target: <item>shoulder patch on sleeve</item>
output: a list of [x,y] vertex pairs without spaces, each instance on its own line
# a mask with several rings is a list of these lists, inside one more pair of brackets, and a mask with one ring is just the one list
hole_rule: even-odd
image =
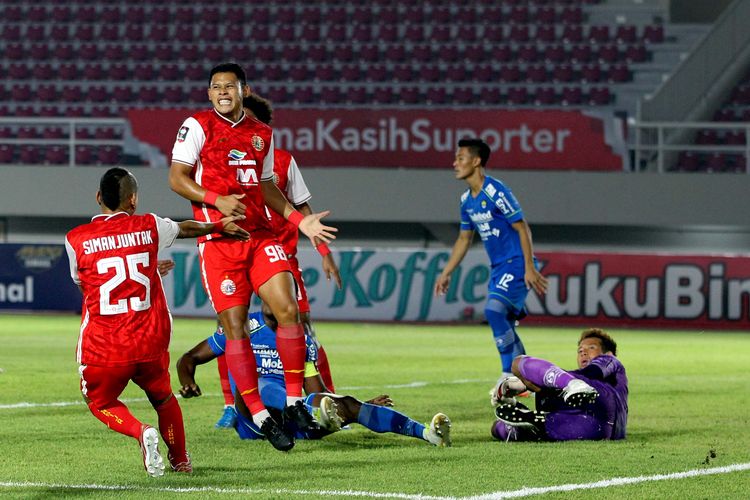
[[490,198],[493,198],[497,192],[497,191],[494,185],[492,184],[488,184],[486,190],[485,190],[487,194]]
[[460,200],[463,203],[467,199],[469,195],[469,191],[468,190],[462,194]]

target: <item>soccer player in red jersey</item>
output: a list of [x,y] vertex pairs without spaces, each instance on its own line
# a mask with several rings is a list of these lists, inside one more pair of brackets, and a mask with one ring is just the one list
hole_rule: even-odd
[[134,215],[137,205],[137,181],[131,173],[121,168],[112,168],[102,176],[96,198],[102,212],[89,223],[76,227],[67,234],[65,242],[70,264],[71,277],[83,293],[82,321],[77,347],[81,392],[91,412],[111,429],[139,440],[146,473],[152,476],[164,475],[164,462],[158,450],[158,434],[154,428],[139,421],[118,398],[130,380],[143,389],[158,415],[160,433],[169,448],[168,456],[172,469],[179,472],[192,472],[192,465],[185,446],[185,435],[181,409],[171,390],[168,347],[172,331],[172,321],[162,286],[157,259],[158,250],[171,246],[175,239],[193,237],[214,233],[220,233],[248,240],[249,234],[234,223],[243,216],[233,215],[212,223],[185,221],[179,223],[150,214]]
[[[269,211],[268,215],[275,234],[285,252],[297,285],[297,300],[300,316],[306,335],[313,339],[318,351],[317,365],[321,376],[326,385],[331,391],[335,392],[327,353],[317,337],[310,318],[310,306],[297,255],[299,235],[298,229],[276,212]],[[312,197],[295,160],[289,151],[274,148],[274,174],[273,181],[293,206],[303,214],[308,215],[313,213],[309,201]],[[222,416],[216,424],[215,428],[233,428],[236,420],[236,410],[234,406],[234,398],[229,381],[228,370],[224,356],[219,356],[217,360],[225,406]],[[246,114],[270,126],[273,119],[273,110],[270,101],[252,93],[243,99],[243,104]],[[322,268],[328,280],[333,279],[340,289],[342,285],[340,273],[328,247],[324,242],[312,241],[322,258]]]
[[251,293],[255,292],[267,303],[279,321],[277,333],[278,350],[285,368],[285,379],[288,395],[284,418],[301,430],[319,428],[302,403],[305,348],[304,333],[295,296],[295,286],[286,254],[274,234],[266,213],[266,206],[283,216],[311,239],[317,238],[324,242],[334,239],[335,228],[323,225],[320,221],[328,212],[304,216],[293,208],[273,182],[274,147],[271,128],[244,113],[242,100],[249,92],[244,71],[238,64],[226,63],[214,67],[210,72],[208,93],[213,109],[196,113],[184,122],[177,134],[169,176],[171,188],[181,196],[191,201],[196,219],[207,222],[229,215],[246,215],[238,224],[252,234],[248,242],[238,242],[213,234],[199,240],[199,252],[204,288],[227,334],[227,365],[233,374],[240,392],[256,423],[275,447],[281,450],[291,449],[294,441],[269,414],[258,395],[256,369],[249,340],[244,331]]

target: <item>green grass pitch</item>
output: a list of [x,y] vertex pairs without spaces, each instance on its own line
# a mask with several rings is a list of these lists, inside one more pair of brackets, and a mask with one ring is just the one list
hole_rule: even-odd
[[[223,406],[214,362],[199,368],[197,378],[205,396],[181,402],[195,473],[189,476],[168,473],[162,478],[149,478],[143,470],[136,441],[108,430],[81,404],[74,350],[80,321],[76,316],[0,315],[0,322],[0,497],[18,498],[77,497],[140,498],[152,494],[164,498],[205,498],[231,495],[257,498],[418,498],[455,497],[506,498],[522,488],[542,488],[543,498],[746,498],[750,489],[750,335],[745,333],[612,330],[630,379],[630,415],[627,441],[618,442],[524,443],[508,444],[492,441],[488,431],[494,419],[487,394],[499,374],[499,363],[487,326],[428,326],[395,324],[317,323],[317,331],[329,354],[338,390],[365,400],[381,393],[391,394],[397,409],[424,423],[440,410],[453,420],[453,448],[436,448],[421,441],[394,434],[375,434],[358,425],[317,442],[300,441],[288,455],[275,451],[268,443],[240,441],[233,432],[213,429]],[[520,327],[528,353],[549,359],[568,369],[574,367],[578,329]],[[176,319],[172,347],[172,367],[179,355],[212,332],[212,320]],[[137,387],[130,385],[123,396],[137,417],[155,425],[155,414]],[[594,482],[641,476],[661,479],[592,489]],[[745,470],[692,477],[699,471],[706,471],[743,463]],[[589,485],[572,491],[561,491],[552,487],[569,484]],[[659,476],[690,471],[691,477],[666,478]]]

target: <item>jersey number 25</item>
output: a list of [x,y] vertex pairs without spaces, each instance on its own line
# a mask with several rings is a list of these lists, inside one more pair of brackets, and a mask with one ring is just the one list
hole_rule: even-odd
[[[98,274],[107,274],[109,270],[114,269],[115,273],[113,277],[100,286],[100,315],[113,315],[128,313],[128,301],[133,311],[142,311],[150,308],[150,283],[149,278],[140,272],[138,268],[139,263],[144,267],[149,267],[149,253],[144,253],[127,255],[124,259],[118,256],[101,259],[97,263]],[[145,286],[145,301],[136,296],[120,299],[111,304],[111,292],[128,278],[133,281]]]

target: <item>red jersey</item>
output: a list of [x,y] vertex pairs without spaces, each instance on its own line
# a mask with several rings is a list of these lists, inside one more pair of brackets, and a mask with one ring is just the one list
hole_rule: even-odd
[[[293,156],[287,150],[276,149],[274,153],[274,174],[273,181],[292,205],[300,205],[310,200],[311,196]],[[296,256],[299,232],[297,227],[290,223],[281,215],[272,210],[268,209],[268,215],[271,221],[274,233],[288,257]]]
[[77,361],[83,365],[117,366],[158,359],[167,351],[172,329],[172,321],[157,266],[158,251],[171,245],[180,231],[176,222],[151,214],[130,216],[125,211],[109,215],[103,214],[93,217],[91,222],[74,228],[66,236],[66,247],[70,263],[71,278],[83,289],[82,321],[77,348]]
[[[236,124],[213,110],[199,112],[184,121],[177,135],[172,154],[173,161],[192,166],[191,177],[199,185],[220,195],[245,194],[241,202],[247,206],[246,219],[235,222],[250,233],[256,230],[271,230],[265,211],[265,206],[260,184],[261,180],[270,180],[273,176],[274,151],[272,129],[254,118],[244,115]],[[214,206],[192,201],[194,219],[203,222],[216,222],[224,216]],[[224,236],[218,233],[198,238],[199,242]]]

